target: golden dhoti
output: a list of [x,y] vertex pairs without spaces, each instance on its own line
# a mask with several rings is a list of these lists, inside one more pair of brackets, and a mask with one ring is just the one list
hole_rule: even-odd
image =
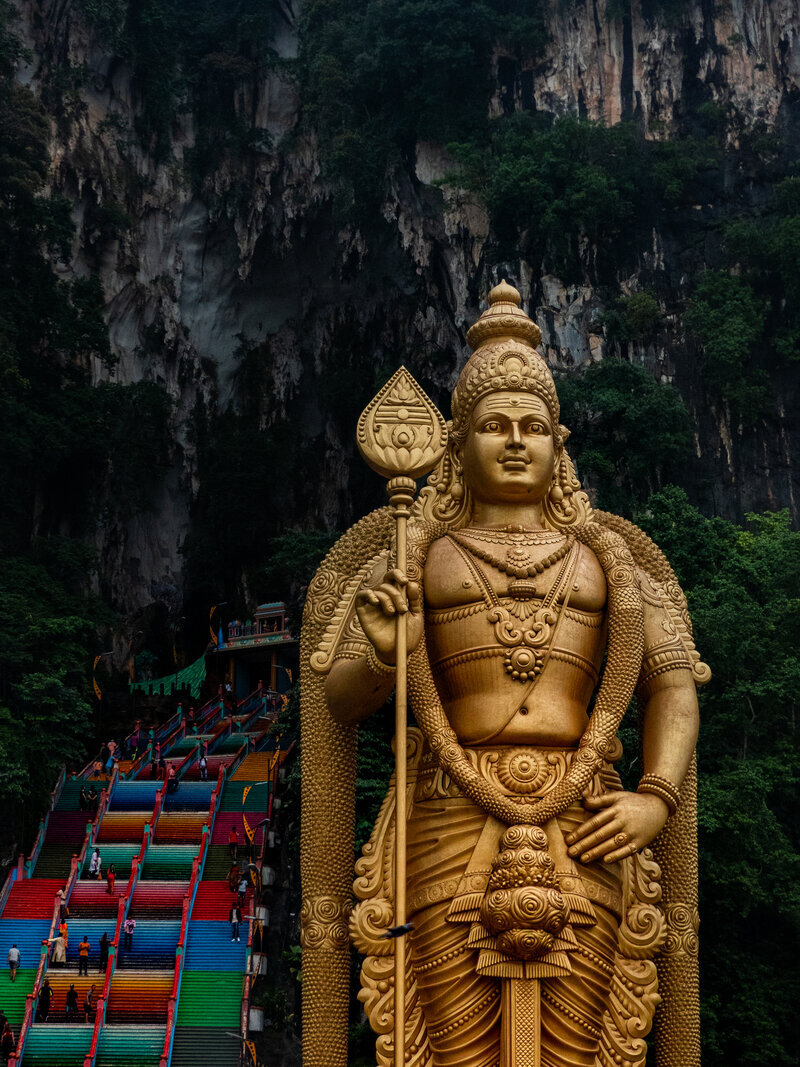
[[[478,974],[478,951],[468,946],[471,925],[453,914],[453,902],[461,897],[481,894],[488,875],[485,859],[503,829],[498,823],[487,832],[487,816],[466,798],[441,795],[435,799],[415,800],[408,830],[408,915],[415,928],[411,937],[411,965],[418,988],[432,1054],[431,1067],[460,1067],[469,1049],[471,1067],[496,1067],[500,1056],[500,979]],[[571,894],[578,886],[591,902],[594,924],[574,927],[578,947],[570,956],[572,973],[568,976],[542,979],[542,1067],[592,1067],[596,1061],[602,1021],[612,977],[622,901],[620,864],[573,865],[564,870],[565,850],[561,847],[561,880]],[[587,817],[581,805],[575,805],[557,820],[562,838]],[[484,856],[475,858],[476,849],[482,840]],[[417,795],[426,793],[424,774]]]
[[[414,1036],[406,1063],[429,1067],[497,1067],[501,1062],[501,990],[510,967],[525,968],[525,963],[497,964],[497,953],[481,951],[479,912],[504,827],[463,796],[426,750],[416,762],[409,784],[414,793],[408,825],[407,915],[413,926],[408,949],[408,978],[412,993]],[[578,802],[544,827],[559,889],[568,904],[572,944],[566,966],[541,979],[541,1067],[592,1067],[614,1063],[611,1033],[624,1032],[630,1023],[631,1037],[625,1040],[625,1053],[642,1052],[629,1063],[644,1064],[644,1040],[656,1001],[654,964],[643,959],[645,942],[637,943],[634,961],[622,959],[620,945],[625,942],[625,908],[632,903],[636,864],[646,863],[650,900],[657,899],[657,867],[639,856],[612,865],[576,863],[568,856],[564,837],[587,817],[586,809]],[[479,769],[514,794],[514,774],[522,765],[521,784],[526,799],[552,788],[571,763],[572,751],[520,749],[472,750],[469,757]],[[390,974],[391,958],[365,960],[362,998],[375,1025],[377,1014],[369,1004],[387,1008],[386,993],[378,996]],[[363,871],[376,870],[391,838],[391,793],[375,831],[384,839],[380,852],[375,834],[361,862]],[[621,787],[614,768],[607,764],[590,788],[596,794]],[[628,1018],[609,1018],[609,1004],[627,998]],[[365,880],[355,886],[366,907],[375,909],[377,892],[366,893]],[[378,1042],[378,1063],[391,1062],[389,1034]],[[642,899],[635,905],[658,917],[657,910]],[[375,921],[378,911],[361,913]]]

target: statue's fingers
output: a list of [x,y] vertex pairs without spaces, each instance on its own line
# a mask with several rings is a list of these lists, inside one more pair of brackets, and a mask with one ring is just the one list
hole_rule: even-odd
[[566,835],[565,839],[567,844],[571,844],[575,841],[579,840],[610,821],[615,817],[615,813],[610,810],[598,812],[598,814],[586,820],[572,832]]
[[615,827],[618,831],[607,838],[599,842],[588,850],[582,852],[580,859],[582,863],[590,863],[602,858],[605,860],[606,857],[620,851],[624,853],[628,844],[618,844],[622,833]]
[[415,582],[409,582],[407,588],[410,609],[415,614],[421,613],[423,609],[423,601],[421,587],[419,583]]
[[638,849],[638,845],[632,841],[624,846],[617,848],[603,857],[603,862],[608,864],[622,860],[634,854]]
[[393,609],[393,613],[403,614],[407,612],[408,608],[404,593],[389,583],[385,583],[378,587],[377,593],[382,596],[388,598],[392,605]]
[[367,605],[377,605],[379,601],[375,593],[372,589],[366,588],[358,592],[355,601],[356,607]]
[[585,859],[586,853],[608,841],[613,842],[615,836],[620,830],[621,826],[618,822],[612,821],[607,824],[600,827],[588,836],[572,845],[569,849],[569,854],[573,857],[580,854],[582,859]]
[[395,568],[387,572],[386,576],[387,580],[393,582],[400,587],[405,587],[408,583],[408,579],[404,573],[399,569]]
[[598,796],[592,796],[584,798],[584,803],[587,808],[605,808],[615,803],[620,796],[620,792],[608,792]]

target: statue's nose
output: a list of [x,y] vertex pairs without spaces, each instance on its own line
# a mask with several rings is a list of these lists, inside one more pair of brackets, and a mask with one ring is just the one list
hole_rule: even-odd
[[506,443],[507,447],[512,448],[520,448],[524,447],[518,423],[513,421],[510,426],[509,432]]

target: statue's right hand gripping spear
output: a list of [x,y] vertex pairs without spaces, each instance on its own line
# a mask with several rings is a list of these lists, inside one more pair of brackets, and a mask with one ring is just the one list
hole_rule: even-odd
[[[358,448],[368,465],[387,480],[387,494],[394,511],[396,526],[396,568],[405,579],[407,575],[407,524],[416,491],[415,481],[432,471],[446,450],[447,430],[443,417],[408,371],[401,366],[365,409],[359,420],[357,431]],[[406,934],[408,930],[406,908],[407,737],[407,613],[398,613],[396,617],[396,679],[395,766],[396,803],[395,816],[395,846],[394,925],[388,933],[395,941],[394,1056],[395,1067],[405,1067],[405,1020]]]

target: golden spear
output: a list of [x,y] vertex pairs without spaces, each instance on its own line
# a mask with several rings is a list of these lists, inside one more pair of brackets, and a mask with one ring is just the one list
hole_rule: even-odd
[[[416,491],[415,481],[431,471],[444,453],[448,432],[443,417],[408,371],[402,365],[365,409],[358,422],[357,439],[359,449],[367,464],[387,480],[387,493],[394,512],[396,527],[395,567],[404,577],[407,573],[407,524]],[[394,1067],[405,1067],[405,998],[407,917],[406,910],[407,740],[407,613],[398,613],[396,617],[395,758],[395,848],[394,925],[389,933],[394,939]]]

